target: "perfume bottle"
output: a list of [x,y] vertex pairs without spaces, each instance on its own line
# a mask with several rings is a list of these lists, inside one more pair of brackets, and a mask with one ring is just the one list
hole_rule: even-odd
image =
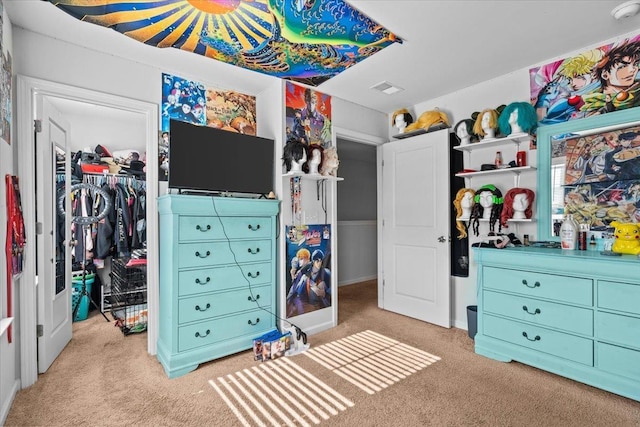
[[501,151],[497,151],[496,154],[494,163],[496,167],[497,168],[498,168],[502,167],[503,163],[503,160]]

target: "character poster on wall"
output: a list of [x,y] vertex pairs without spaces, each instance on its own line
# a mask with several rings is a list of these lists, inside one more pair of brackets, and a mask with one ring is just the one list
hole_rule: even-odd
[[292,139],[297,139],[308,145],[318,144],[324,148],[329,148],[332,144],[331,103],[331,97],[309,88],[298,85],[291,82],[286,82],[286,130],[285,141]]
[[207,89],[206,94],[206,116],[207,126],[217,128],[249,135],[256,135],[257,130],[256,117],[256,97],[232,91],[224,91],[213,89]]
[[176,76],[162,73],[162,93],[161,130],[170,132],[169,125],[171,119],[182,121],[198,125],[206,125],[206,89],[204,84]]
[[328,223],[320,225],[309,225],[287,226],[286,231],[287,240],[286,251],[286,299],[286,319],[332,306],[331,269],[331,227]]
[[540,125],[548,125],[629,108],[640,106],[640,87],[638,62],[640,58],[640,34],[620,41],[582,52],[574,56],[529,69],[531,103],[535,107]]

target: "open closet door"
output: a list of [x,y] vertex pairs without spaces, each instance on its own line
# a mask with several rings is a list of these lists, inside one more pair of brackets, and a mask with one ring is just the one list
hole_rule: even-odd
[[[36,220],[41,229],[37,236],[37,296],[38,348],[38,373],[44,373],[62,351],[72,337],[72,315],[71,256],[69,243],[71,239],[71,215],[58,215],[58,196],[61,192],[60,187],[71,182],[69,141],[70,135],[70,126],[46,97],[38,95],[36,100],[37,114],[41,124],[40,132],[36,132]],[[64,197],[65,212],[71,212],[69,197]]]

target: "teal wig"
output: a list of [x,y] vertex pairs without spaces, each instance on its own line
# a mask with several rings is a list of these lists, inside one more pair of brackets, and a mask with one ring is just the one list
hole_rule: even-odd
[[509,122],[510,115],[514,110],[518,111],[517,123],[526,133],[533,134],[537,128],[537,124],[538,120],[536,112],[533,106],[527,102],[513,102],[505,107],[498,119],[498,124],[501,134],[506,136],[512,133],[511,125]]

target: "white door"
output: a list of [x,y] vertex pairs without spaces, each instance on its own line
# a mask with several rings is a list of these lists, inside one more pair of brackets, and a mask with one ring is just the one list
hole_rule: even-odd
[[[37,321],[39,326],[38,347],[38,372],[42,373],[46,371],[70,340],[72,336],[71,281],[70,226],[70,215],[64,215],[64,226],[57,227],[57,181],[56,146],[65,154],[64,170],[65,182],[70,182],[70,174],[69,125],[46,97],[38,96],[36,102],[37,116],[41,122],[41,131],[36,133],[36,222],[41,225],[42,230],[37,236]],[[65,212],[70,212],[70,204],[69,197],[64,197],[65,205]]]
[[449,218],[451,201],[449,194],[449,130],[442,130],[384,144],[382,148],[382,208],[383,216],[382,237],[383,291],[382,308],[445,327],[450,327],[450,267]]

